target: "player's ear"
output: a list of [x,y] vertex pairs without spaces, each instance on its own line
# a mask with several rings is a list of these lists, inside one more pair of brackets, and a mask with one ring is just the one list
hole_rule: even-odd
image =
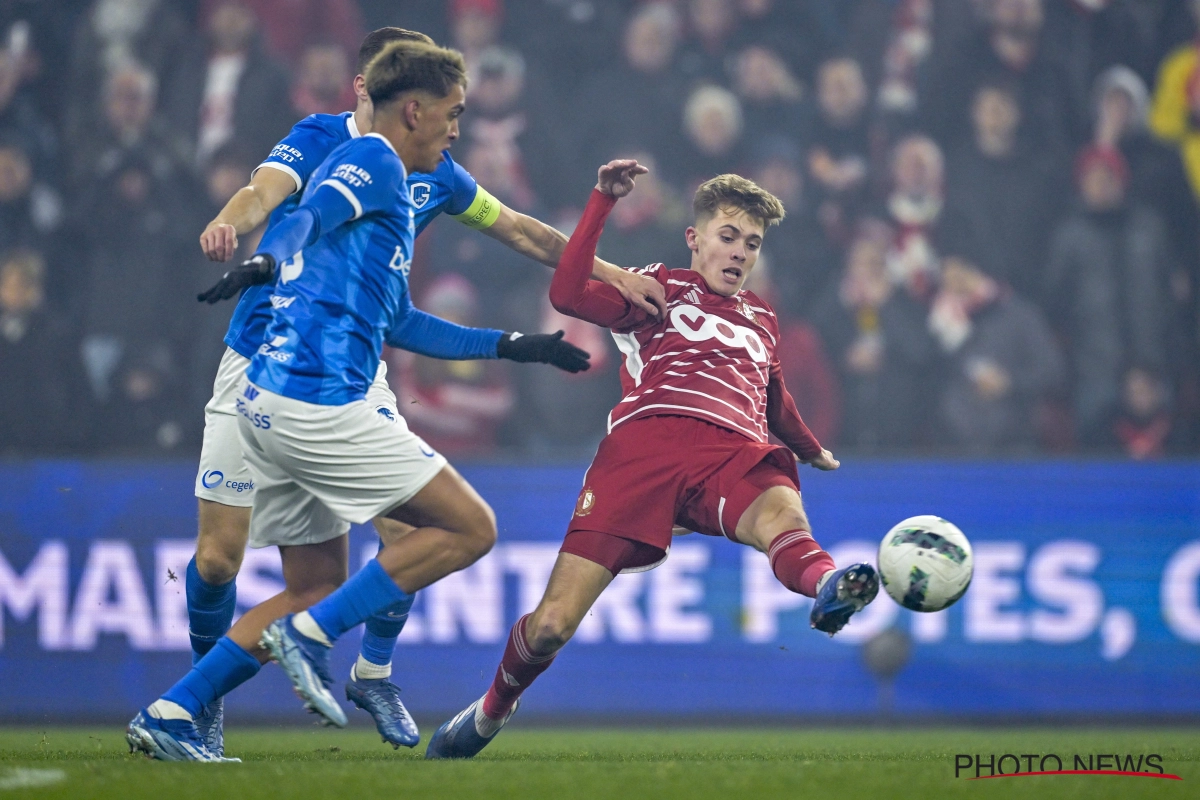
[[693,251],[698,251],[698,246],[697,242],[698,236],[698,232],[694,226],[689,226],[685,232],[685,238],[688,248]]
[[422,110],[419,99],[415,98],[411,98],[405,102],[403,107],[404,117],[407,126],[410,130],[418,128]]
[[369,102],[370,98],[365,86],[365,77],[360,74],[355,76],[352,83],[354,92],[357,99],[361,102]]

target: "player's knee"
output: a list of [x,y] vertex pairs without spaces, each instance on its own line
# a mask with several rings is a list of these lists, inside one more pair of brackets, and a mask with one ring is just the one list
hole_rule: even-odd
[[802,506],[796,498],[785,496],[773,499],[761,513],[755,527],[775,533],[799,529],[804,530],[810,530],[810,524]]
[[480,501],[471,511],[463,527],[466,548],[473,561],[483,557],[493,548],[497,540],[498,533],[495,514],[487,503]]
[[532,619],[526,630],[526,635],[534,652],[539,655],[550,654],[562,648],[572,637],[579,622],[570,619],[564,614],[554,608],[544,608]]
[[236,577],[241,567],[244,551],[240,548],[230,547],[218,539],[206,540],[203,536],[198,543],[195,557],[197,570],[204,581],[212,585],[219,585],[227,583]]

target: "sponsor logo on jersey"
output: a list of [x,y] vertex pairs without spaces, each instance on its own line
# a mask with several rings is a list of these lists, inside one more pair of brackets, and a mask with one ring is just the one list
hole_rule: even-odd
[[424,207],[429,201],[432,195],[432,188],[430,184],[425,182],[410,183],[410,198],[413,205],[419,209]]
[[747,328],[730,322],[689,305],[680,305],[672,309],[669,314],[671,323],[684,338],[692,342],[700,342],[715,339],[728,347],[744,349],[753,361],[766,364],[769,360],[766,349],[757,333]]
[[398,270],[406,277],[408,276],[411,268],[411,259],[406,257],[402,247],[397,245],[389,265],[392,270]]
[[271,295],[270,300],[272,307],[276,309],[287,308],[294,303],[296,297],[283,297],[276,295]]
[[202,476],[201,482],[204,487],[210,489],[214,488],[220,484],[224,479],[224,476],[222,472],[217,470],[211,470],[205,472]]
[[595,496],[592,488],[586,488],[581,492],[576,505],[575,516],[586,516],[593,510],[595,502]]
[[350,163],[344,163],[335,168],[330,177],[338,179],[356,188],[360,188],[373,182],[370,175],[365,169]]
[[243,394],[246,399],[252,401],[256,399],[259,393],[258,389],[252,385],[247,385],[247,386]]
[[276,159],[287,162],[303,161],[303,155],[299,150],[284,143],[278,143],[272,150],[269,155],[267,160]]

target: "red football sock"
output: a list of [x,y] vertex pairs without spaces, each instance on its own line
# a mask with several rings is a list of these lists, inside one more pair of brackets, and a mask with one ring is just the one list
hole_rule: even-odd
[[801,529],[783,532],[774,539],[768,551],[768,555],[773,572],[782,584],[790,590],[808,597],[816,597],[817,583],[826,572],[835,568],[834,560],[815,541],[809,532]]
[[498,720],[504,717],[524,690],[543,672],[551,665],[557,653],[541,656],[533,656],[525,631],[526,615],[516,622],[510,633],[501,663],[483,702],[483,712],[491,719]]

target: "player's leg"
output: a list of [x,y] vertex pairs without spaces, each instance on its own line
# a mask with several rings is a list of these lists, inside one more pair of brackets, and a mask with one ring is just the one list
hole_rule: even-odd
[[838,571],[833,560],[814,539],[800,495],[795,486],[773,477],[778,471],[765,461],[753,469],[731,492],[731,507],[736,514],[740,499],[758,493],[737,518],[734,538],[767,554],[774,574],[789,590],[815,599],[810,621],[814,628],[833,634],[842,628],[850,618],[873,600],[878,590],[878,578],[870,564],[853,564]]
[[[376,613],[366,620],[358,658],[351,670],[345,689],[346,697],[359,708],[370,714],[384,742],[396,748],[403,746],[414,747],[419,741],[419,729],[401,700],[399,687],[391,680],[393,654],[397,640],[408,618],[410,608],[415,598],[415,594],[382,611]],[[380,538],[380,550],[416,529],[412,526],[386,518],[377,518],[373,521]]]
[[269,655],[257,644],[263,627],[278,616],[303,609],[330,593],[345,579],[347,568],[347,537],[342,535],[318,544],[280,547],[286,589],[247,612],[182,679],[135,717],[126,729],[130,747],[162,760],[220,761],[222,756],[210,750],[194,723],[208,706],[255,675]]
[[517,708],[521,694],[550,666],[559,651],[571,637],[588,611],[617,573],[611,568],[572,553],[560,552],[543,597],[534,611],[518,619],[511,630],[502,659],[491,686],[485,695],[440,727],[431,740],[426,754],[427,758],[470,758],[482,750],[508,721]]

